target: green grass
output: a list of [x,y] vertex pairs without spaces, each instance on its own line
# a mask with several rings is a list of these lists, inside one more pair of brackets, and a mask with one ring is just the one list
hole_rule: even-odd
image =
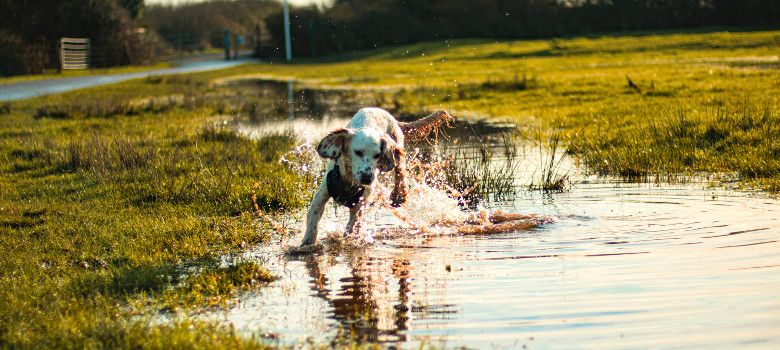
[[632,177],[665,174],[689,174],[701,172],[736,174],[745,184],[776,193],[780,188],[780,165],[778,161],[780,74],[780,31],[758,32],[718,32],[667,34],[635,33],[628,35],[525,41],[462,40],[424,43],[355,54],[356,60],[350,60],[348,55],[322,63],[304,60],[292,65],[267,64],[235,68],[237,75],[261,71],[263,76],[294,77],[309,85],[372,91],[377,104],[394,111],[422,114],[422,110],[446,109],[462,117],[514,122],[530,134],[541,128],[560,129],[561,140],[570,152],[583,159],[594,172]]
[[[273,280],[259,262],[248,261],[219,267],[223,255],[267,242],[276,232],[265,218],[258,220],[254,205],[267,213],[304,206],[303,179],[278,161],[280,154],[296,144],[292,136],[280,134],[253,141],[233,133],[218,115],[229,113],[235,115],[242,106],[217,101],[225,92],[182,76],[163,79],[142,79],[123,84],[9,103],[0,118],[0,192],[4,201],[0,202],[0,279],[6,287],[0,293],[0,344],[5,347],[169,347],[256,347],[255,341],[239,338],[229,329],[206,323],[189,321],[186,317],[170,324],[155,325],[156,314],[173,310],[186,315],[191,310],[225,304],[237,290],[262,286],[256,282]],[[142,102],[154,96],[181,96],[153,104]]]
[[[780,91],[780,31],[733,33],[646,34],[530,41],[463,40],[425,43],[289,64],[270,63],[246,65],[213,72],[150,78],[0,104],[0,283],[0,347],[166,347],[237,348],[259,346],[258,340],[239,337],[228,327],[192,320],[188,315],[204,308],[226,308],[241,290],[260,288],[273,279],[258,261],[222,261],[226,254],[267,242],[277,232],[267,213],[295,210],[307,204],[311,180],[287,168],[278,158],[296,142],[284,133],[253,141],[233,133],[225,122],[237,116],[260,119],[278,104],[250,86],[230,87],[214,83],[234,76],[297,79],[305,86],[354,90],[369,100],[396,113],[422,115],[425,110],[446,109],[463,118],[513,121],[531,139],[538,133],[551,135],[595,172],[628,176],[708,172],[737,174],[744,183],[775,192],[780,188],[780,116],[778,109]],[[551,169],[546,172],[549,186],[562,177]],[[159,314],[172,315],[169,323],[157,323]]]

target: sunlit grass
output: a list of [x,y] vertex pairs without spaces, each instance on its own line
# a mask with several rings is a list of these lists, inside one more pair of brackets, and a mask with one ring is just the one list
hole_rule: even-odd
[[[464,40],[424,43],[357,54],[358,60],[348,60],[349,56],[323,63],[304,61],[294,65],[264,65],[235,68],[241,72],[262,71],[264,76],[293,76],[305,83],[317,86],[341,86],[375,93],[377,104],[395,111],[410,111],[446,109],[459,116],[516,122],[522,129],[534,129],[548,124],[562,127],[561,140],[571,152],[583,158],[598,173],[639,176],[675,173],[714,172],[736,174],[746,182],[776,193],[780,171],[777,151],[780,85],[780,31],[761,32],[726,32],[669,34],[637,33],[629,35],[526,41],[506,41]],[[519,84],[505,84],[526,81],[521,88],[500,88]]]
[[[230,328],[185,319],[156,326],[159,311],[170,310],[183,313],[214,305],[225,308],[238,290],[256,286],[273,279],[260,263],[244,262],[220,267],[221,256],[266,242],[277,233],[265,213],[262,220],[254,211],[290,210],[304,205],[302,178],[277,160],[296,140],[284,133],[253,141],[232,132],[221,113],[236,113],[242,106],[229,102],[214,103],[224,92],[181,76],[158,79],[140,79],[132,82],[9,103],[0,112],[0,192],[4,201],[0,202],[0,280],[7,287],[0,291],[0,344],[10,347],[187,347],[194,346],[214,348],[258,347],[257,340],[239,338]],[[141,108],[136,103],[154,96],[185,95]]]

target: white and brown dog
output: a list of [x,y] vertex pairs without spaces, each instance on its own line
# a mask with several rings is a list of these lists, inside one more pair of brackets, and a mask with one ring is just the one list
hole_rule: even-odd
[[421,140],[442,124],[451,122],[452,118],[446,111],[438,111],[415,122],[406,123],[397,121],[389,112],[378,108],[364,108],[357,112],[346,127],[332,131],[318,144],[317,151],[320,156],[330,159],[327,169],[327,173],[311,203],[307,215],[306,231],[301,246],[311,245],[316,241],[317,227],[327,202],[332,197],[337,204],[346,206],[351,210],[346,229],[346,233],[359,234],[361,224],[360,220],[363,209],[370,198],[378,173],[394,171],[395,185],[390,197],[392,206],[398,207],[406,201],[406,177],[404,142]]

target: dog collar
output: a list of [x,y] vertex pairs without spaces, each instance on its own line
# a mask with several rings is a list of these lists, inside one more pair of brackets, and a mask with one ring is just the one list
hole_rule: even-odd
[[342,178],[338,164],[336,164],[333,169],[327,173],[327,187],[329,195],[333,198],[336,203],[347,207],[352,208],[358,203],[360,198],[364,192],[364,187],[360,186],[353,186],[345,184]]

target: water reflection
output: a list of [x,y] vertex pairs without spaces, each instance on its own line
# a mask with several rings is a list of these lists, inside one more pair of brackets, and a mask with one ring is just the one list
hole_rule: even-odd
[[[408,260],[398,259],[392,261],[392,278],[382,282],[387,287],[397,281],[397,300],[377,300],[375,294],[379,287],[367,270],[367,266],[381,262],[374,258],[366,256],[349,254],[349,273],[332,282],[328,276],[320,267],[321,262],[318,257],[310,256],[302,259],[311,279],[311,290],[315,292],[313,295],[327,302],[331,309],[331,318],[339,323],[344,332],[342,336],[352,340],[375,342],[394,342],[406,340],[406,336],[398,332],[408,328],[410,306],[409,301],[409,271],[403,267],[409,265]],[[385,302],[389,302],[395,312],[388,313],[384,310],[380,310],[380,306],[384,306]],[[334,263],[333,255],[329,255],[330,259],[324,259],[330,264]],[[338,289],[332,291],[333,286]]]

